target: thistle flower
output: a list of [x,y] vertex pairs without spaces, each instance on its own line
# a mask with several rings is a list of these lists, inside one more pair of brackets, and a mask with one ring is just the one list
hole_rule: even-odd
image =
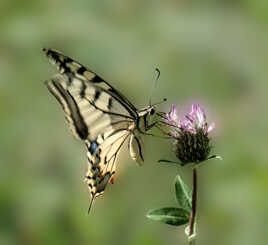
[[197,164],[201,162],[216,156],[208,157],[211,150],[211,146],[210,139],[208,134],[214,129],[215,125],[213,122],[209,127],[206,119],[206,115],[204,110],[197,104],[193,104],[191,112],[185,115],[185,119],[181,120],[177,120],[177,114],[174,105],[172,105],[170,112],[166,114],[165,119],[170,130],[169,129],[168,135],[174,138],[174,143],[176,156],[180,161],[182,166],[188,163],[195,163]]

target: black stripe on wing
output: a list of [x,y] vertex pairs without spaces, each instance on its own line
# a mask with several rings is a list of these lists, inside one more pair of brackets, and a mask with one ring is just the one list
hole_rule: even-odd
[[88,138],[88,127],[84,121],[82,115],[81,117],[80,111],[75,100],[69,92],[62,88],[61,84],[56,81],[52,80],[50,80],[45,83],[49,91],[51,92],[61,105],[63,109],[66,114],[66,118],[69,122],[72,130],[75,135],[77,134],[82,140],[84,140]]

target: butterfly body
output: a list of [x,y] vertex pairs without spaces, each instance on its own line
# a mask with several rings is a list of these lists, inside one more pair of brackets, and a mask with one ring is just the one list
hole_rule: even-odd
[[103,193],[108,182],[113,182],[116,166],[116,162],[118,154],[123,144],[128,140],[128,145],[131,158],[139,163],[143,163],[142,142],[142,135],[156,124],[150,120],[155,111],[153,106],[148,106],[139,110],[122,94],[99,76],[79,63],[57,51],[49,49],[43,49],[48,58],[57,66],[59,73],[46,82],[48,89],[58,101],[64,110],[66,119],[74,136],[85,143],[87,150],[88,169],[85,179],[91,194],[92,202],[95,198]]

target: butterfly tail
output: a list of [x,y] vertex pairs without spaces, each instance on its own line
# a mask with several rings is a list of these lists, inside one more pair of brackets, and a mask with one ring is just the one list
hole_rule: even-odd
[[89,204],[88,213],[89,214],[93,205],[93,203],[95,200],[96,195],[95,195],[93,196],[92,196]]

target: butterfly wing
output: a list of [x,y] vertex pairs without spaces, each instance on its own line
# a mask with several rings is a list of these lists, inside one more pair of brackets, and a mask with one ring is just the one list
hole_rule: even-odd
[[69,78],[60,74],[58,74],[50,80],[46,82],[46,84],[49,90],[55,97],[61,105],[65,113],[65,117],[74,136],[82,140],[89,140],[94,141],[100,133],[118,129],[123,127],[124,124],[127,129],[127,126],[135,120],[127,110],[121,105],[119,101],[106,91],[99,87],[86,82],[75,77]]
[[137,110],[135,106],[123,95],[119,91],[115,89],[107,82],[98,75],[78,62],[67,56],[58,51],[50,49],[43,49],[43,50],[49,59],[52,64],[55,64],[60,74],[67,76],[68,78],[75,77],[79,79],[87,82],[91,84],[102,88],[106,91],[110,91],[108,92],[114,95],[113,96],[119,100],[121,104],[133,117],[137,117]]
[[109,181],[113,183],[113,177],[115,173],[116,165],[116,160],[119,152],[122,146],[129,136],[130,134],[129,130],[121,128],[119,130],[107,133],[98,137],[96,141],[86,141],[88,151],[87,155],[88,159],[88,170],[85,178],[85,182],[87,183],[91,196],[91,201],[93,201],[96,197],[104,193],[105,188]]
[[84,141],[87,147],[88,165],[88,171],[86,175],[86,179],[93,201],[94,198],[103,193],[108,182],[113,176],[115,172],[117,155],[122,145],[129,136],[136,128],[137,113],[135,107],[123,96],[111,86],[97,75],[70,58],[58,52],[50,50],[45,50],[46,53],[56,64],[60,73],[52,77],[52,79],[46,82],[47,87],[61,105],[65,113],[65,116],[73,134],[78,138]]
[[143,142],[141,137],[139,133],[137,132],[133,132],[130,137],[128,142],[128,146],[131,158],[135,161],[141,165],[143,162],[144,161],[143,156]]

